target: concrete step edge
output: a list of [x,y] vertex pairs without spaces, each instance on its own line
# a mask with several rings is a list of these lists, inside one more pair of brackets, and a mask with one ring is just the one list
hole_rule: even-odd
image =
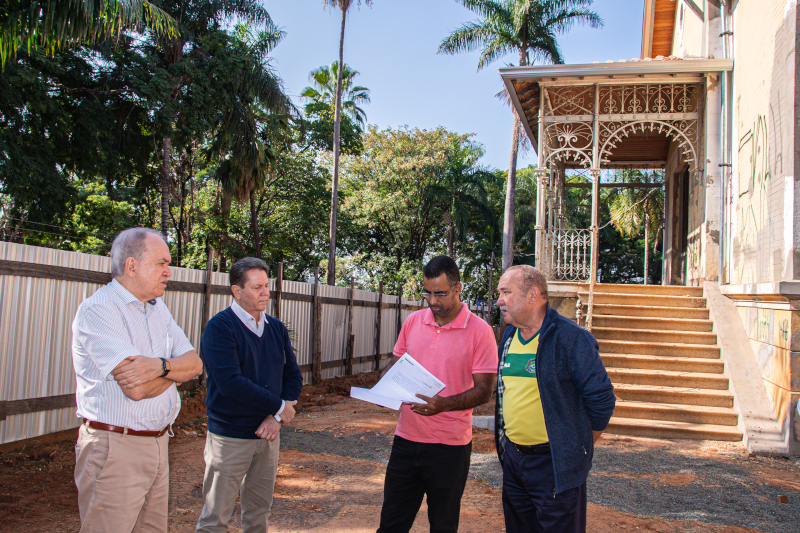
[[614,339],[597,339],[598,342],[613,343],[621,343],[627,346],[640,345],[644,345],[668,348],[675,347],[679,347],[682,349],[689,349],[691,348],[713,350],[711,349],[720,349],[719,345],[692,344],[690,343],[662,343],[654,341],[630,341]]
[[684,433],[715,433],[721,435],[739,436],[741,438],[742,434],[736,426],[725,426],[713,424],[693,423],[667,421],[648,419],[633,419],[612,417],[607,430],[610,433],[614,433],[613,428],[639,427],[651,430],[669,430]]
[[693,395],[710,396],[732,398],[734,397],[733,393],[729,390],[696,388],[686,387],[677,387],[665,385],[647,385],[620,383],[614,384],[615,390],[626,391],[633,391],[659,393],[664,393],[674,395]]
[[677,334],[701,337],[699,336],[717,336],[717,334],[713,332],[705,332],[686,330],[658,330],[646,329],[626,328],[602,326],[596,326],[592,325],[592,330],[628,332],[631,333],[646,333],[669,334]]
[[[615,319],[629,321],[663,321],[667,319],[661,317],[641,316],[619,315],[597,315],[593,316],[595,320],[601,317],[605,320]],[[669,322],[677,322],[683,324],[700,324],[713,326],[713,321],[709,319],[679,318],[669,318]],[[671,331],[669,330],[656,330],[659,331]],[[676,309],[686,309],[684,308],[673,308]],[[638,307],[636,306],[627,306],[630,307]],[[682,330],[674,330],[677,331],[684,331]]]
[[710,406],[702,406],[687,404],[670,404],[654,402],[646,402],[631,400],[622,400],[618,399],[615,405],[638,409],[657,409],[667,411],[674,411],[718,414],[722,415],[729,414],[734,414],[738,416],[738,411],[734,408]]

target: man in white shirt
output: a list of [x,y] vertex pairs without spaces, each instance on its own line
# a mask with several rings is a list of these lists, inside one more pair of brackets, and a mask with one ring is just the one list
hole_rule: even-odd
[[111,252],[113,280],[81,304],[72,323],[73,337],[72,352],[77,381],[77,415],[84,418],[76,446],[75,481],[78,491],[81,532],[167,532],[168,479],[168,431],[181,407],[176,384],[190,380],[202,372],[202,364],[196,352],[161,300],[171,273],[169,248],[160,233],[148,228],[133,228],[121,232],[113,242]]

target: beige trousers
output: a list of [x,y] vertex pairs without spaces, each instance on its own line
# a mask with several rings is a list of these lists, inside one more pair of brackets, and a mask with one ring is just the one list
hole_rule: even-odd
[[75,449],[76,454],[75,481],[78,491],[78,499],[81,522],[81,533],[131,532],[136,533],[154,532],[165,533],[167,529],[169,468],[168,463],[168,444],[169,438],[166,434],[158,438],[126,435],[89,428],[85,424],[80,427],[78,440]]
[[279,453],[279,436],[272,442],[261,439],[238,439],[221,436],[208,432],[204,454],[206,466],[203,486],[204,506],[196,528],[196,532],[214,533],[227,531],[229,519],[232,515],[237,494],[241,492],[242,529],[243,533],[266,533],[268,529],[268,518],[273,499],[273,493],[277,470]]

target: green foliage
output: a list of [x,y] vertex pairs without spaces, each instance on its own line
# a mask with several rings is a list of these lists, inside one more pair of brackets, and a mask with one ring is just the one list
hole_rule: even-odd
[[466,23],[442,40],[437,53],[453,54],[481,49],[478,71],[508,54],[519,54],[520,65],[528,65],[537,60],[563,64],[563,57],[557,42],[557,35],[566,32],[577,23],[587,24],[591,27],[600,27],[603,23],[599,16],[587,8],[592,4],[591,0],[459,0],[462,5],[480,16],[479,20]]
[[50,55],[62,50],[119,38],[125,30],[141,32],[148,30],[171,38],[176,32],[175,21],[163,11],[149,2],[138,0],[75,0],[38,2],[30,0],[0,0],[0,64],[4,68],[9,59],[16,58],[19,49],[24,47],[29,55],[33,49],[39,49]]

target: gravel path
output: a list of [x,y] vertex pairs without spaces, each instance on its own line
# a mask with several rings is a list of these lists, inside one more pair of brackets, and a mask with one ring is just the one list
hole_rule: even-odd
[[[684,455],[661,449],[641,451],[619,451],[609,447],[597,448],[587,488],[590,502],[637,514],[679,520],[691,520],[756,528],[767,533],[784,533],[800,530],[800,493],[758,482],[752,470],[730,462]],[[281,448],[293,448],[308,453],[323,453],[387,463],[392,437],[374,433],[366,433],[337,436],[325,431],[304,432],[285,427],[281,433]],[[469,478],[497,487],[502,485],[502,474],[495,454],[473,454]],[[788,494],[789,503],[778,503],[778,494]]]

